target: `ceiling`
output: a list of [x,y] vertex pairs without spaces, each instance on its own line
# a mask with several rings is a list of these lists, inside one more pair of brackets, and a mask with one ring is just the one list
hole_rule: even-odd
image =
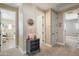
[[11,6],[17,8],[23,4],[21,3],[5,3],[5,5]]
[[[47,10],[50,8],[51,8],[58,12],[70,7],[77,5],[79,4],[77,3],[29,3],[32,4],[34,6],[35,6],[41,9],[42,10],[46,11]],[[15,7],[18,7],[22,5],[22,3],[12,3],[14,4],[10,3],[6,3],[7,5]]]
[[58,12],[59,11],[61,11],[65,9],[73,6],[78,5],[78,3],[35,3],[37,4],[34,3],[32,4],[39,8],[43,10],[47,10],[47,9],[51,8]]

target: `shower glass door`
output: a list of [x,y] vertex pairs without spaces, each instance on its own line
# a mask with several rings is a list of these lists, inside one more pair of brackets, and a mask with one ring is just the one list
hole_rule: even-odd
[[0,11],[0,51],[8,50],[9,49],[17,47],[16,46],[16,12],[10,10],[4,9],[1,8]]

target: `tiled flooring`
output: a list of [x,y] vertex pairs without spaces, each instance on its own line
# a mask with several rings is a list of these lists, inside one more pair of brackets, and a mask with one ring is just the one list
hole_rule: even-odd
[[[41,51],[40,52],[33,55],[34,56],[79,56],[79,49],[77,45],[75,44],[79,42],[78,41],[74,41],[74,39],[72,40],[68,40],[74,37],[67,37],[66,43],[65,46],[56,45],[53,47],[51,47],[44,45],[41,46]],[[26,54],[22,54],[19,49],[14,48],[4,51],[0,52],[0,56],[26,56]],[[76,39],[75,38],[75,40],[76,40]]]
[[[57,45],[53,47],[49,47],[45,45],[44,44],[41,48],[41,51],[40,52],[33,55],[34,56],[79,56],[79,49],[73,49],[66,47],[68,46],[63,46]],[[21,51],[15,48],[14,49],[10,49],[6,51],[0,52],[0,56],[27,56],[25,53],[24,55],[20,52]]]
[[66,36],[66,42],[65,46],[55,45],[54,47],[42,46],[41,48],[41,52],[36,54],[36,56],[79,56],[79,42],[78,37],[72,36]]
[[66,46],[61,46],[57,45],[53,47],[42,46],[41,51],[41,52],[36,54],[36,56],[79,56],[79,49],[73,49],[69,48]]
[[55,45],[54,47],[42,46],[41,48],[41,52],[36,54],[38,56],[79,56],[79,42],[78,37],[72,36],[67,36],[66,38],[66,42],[65,46]]

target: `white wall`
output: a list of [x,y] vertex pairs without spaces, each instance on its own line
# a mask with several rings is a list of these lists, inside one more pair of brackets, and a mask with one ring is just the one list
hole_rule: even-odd
[[32,31],[36,33],[36,28],[37,24],[36,26],[36,21],[37,19],[35,18],[41,15],[45,16],[43,15],[45,14],[41,11],[37,9],[37,8],[30,4],[23,4],[23,17],[24,15],[23,20],[23,27],[24,25],[23,30],[23,51],[26,51],[26,40],[28,37],[29,30],[29,26],[27,25],[27,21],[29,18],[33,19],[34,23],[34,25],[32,27]]
[[[66,22],[65,21],[66,25],[66,28],[67,26],[66,31],[66,35],[72,36],[77,35],[78,31],[79,32],[77,28],[76,30],[76,23],[78,22],[78,18],[79,16],[78,15],[79,11],[79,7],[78,9],[72,10],[70,10],[64,13],[64,17],[65,15],[64,19]],[[71,12],[73,13],[68,13]]]
[[66,24],[66,35],[69,36],[73,36],[77,35],[78,31],[76,28],[76,26],[77,20],[70,20],[72,21],[67,21]]
[[19,9],[19,48],[21,51],[22,53],[23,51],[23,15],[22,6],[20,6]]

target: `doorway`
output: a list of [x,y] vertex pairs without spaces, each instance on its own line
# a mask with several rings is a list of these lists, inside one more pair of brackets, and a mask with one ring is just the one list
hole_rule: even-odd
[[65,45],[69,48],[79,48],[79,12],[78,14],[77,10],[73,10],[66,12],[64,15],[64,31]]
[[55,46],[57,39],[57,14],[52,12],[52,15],[51,26],[52,37],[50,38],[52,38],[51,43],[52,41],[52,46]]
[[42,27],[42,19],[43,21],[42,16],[38,16],[36,19],[36,31],[37,35],[40,39],[40,46],[44,43],[42,37],[43,28]]
[[14,11],[9,10],[4,8],[0,8],[0,51],[4,51],[12,48],[16,48],[16,12]]

